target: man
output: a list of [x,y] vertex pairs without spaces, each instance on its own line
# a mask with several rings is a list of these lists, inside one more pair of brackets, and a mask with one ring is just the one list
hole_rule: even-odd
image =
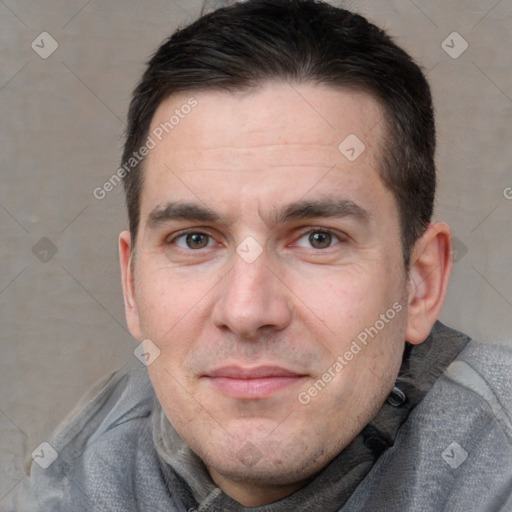
[[380,30],[359,16],[314,0],[252,0],[210,13],[172,36],[155,54],[134,94],[129,113],[127,137],[120,174],[124,177],[130,228],[120,236],[119,243],[127,323],[134,337],[143,342],[140,353],[145,364],[117,371],[49,440],[60,456],[47,470],[34,466],[12,510],[207,511],[461,511],[512,511],[512,354],[509,347],[481,345],[438,322],[452,266],[450,229],[444,222],[431,223],[435,188],[435,132],[430,89],[419,67]]

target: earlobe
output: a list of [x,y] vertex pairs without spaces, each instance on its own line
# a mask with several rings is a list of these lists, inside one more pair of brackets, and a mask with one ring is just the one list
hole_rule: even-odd
[[126,319],[128,327],[131,333],[136,339],[140,340],[144,337],[141,334],[139,314],[135,298],[135,289],[133,271],[133,252],[130,233],[124,230],[119,237],[119,252],[121,269],[122,283]]
[[452,237],[450,228],[444,223],[438,222],[430,225],[420,239],[417,240],[411,255],[411,261],[409,273],[408,318],[407,322],[406,339],[409,343],[417,344],[421,343],[426,339],[439,315],[445,299],[448,284],[452,268]]

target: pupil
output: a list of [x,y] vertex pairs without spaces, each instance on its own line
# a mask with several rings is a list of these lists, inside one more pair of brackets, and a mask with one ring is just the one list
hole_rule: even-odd
[[189,234],[187,237],[187,245],[192,248],[202,248],[206,246],[207,244],[207,239],[205,235],[197,233],[193,234]]
[[316,233],[311,233],[309,237],[311,245],[316,248],[324,248],[329,247],[332,240],[332,237],[330,233],[322,232],[314,232]]

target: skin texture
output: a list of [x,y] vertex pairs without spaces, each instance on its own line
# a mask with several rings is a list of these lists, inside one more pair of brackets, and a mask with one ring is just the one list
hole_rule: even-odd
[[[202,458],[216,484],[240,503],[251,506],[272,502],[301,488],[354,438],[379,410],[392,388],[400,366],[405,340],[419,344],[426,339],[443,303],[451,267],[451,233],[444,223],[431,224],[413,249],[409,274],[404,271],[397,206],[377,172],[384,129],[381,107],[369,94],[321,85],[268,82],[246,92],[205,91],[172,95],[157,108],[150,131],[164,122],[193,95],[198,105],[147,155],[135,259],[128,231],[120,234],[120,252],[127,322],[137,340],[151,339],[161,354],[147,369],[164,412],[186,442]],[[211,377],[212,371],[228,364],[249,370],[271,364],[298,374],[267,394],[252,384],[253,396],[232,396]],[[278,217],[289,204],[324,201],[353,201],[366,215],[355,215],[353,204],[346,215]],[[394,307],[399,310],[339,372],[332,369],[339,356],[344,356],[357,336]],[[215,211],[218,219],[169,218],[161,214],[168,203],[185,202]],[[337,147],[352,133],[365,144],[365,150],[352,162]],[[297,399],[330,370],[331,379],[305,404]],[[200,235],[186,239],[183,230]]]

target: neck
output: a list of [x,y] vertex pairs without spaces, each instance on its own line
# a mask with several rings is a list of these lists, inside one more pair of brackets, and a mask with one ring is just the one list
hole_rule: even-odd
[[265,505],[286,497],[305,486],[311,479],[284,485],[278,485],[260,484],[244,481],[236,481],[225,477],[209,466],[208,470],[213,481],[223,492],[244,506],[258,506]]

